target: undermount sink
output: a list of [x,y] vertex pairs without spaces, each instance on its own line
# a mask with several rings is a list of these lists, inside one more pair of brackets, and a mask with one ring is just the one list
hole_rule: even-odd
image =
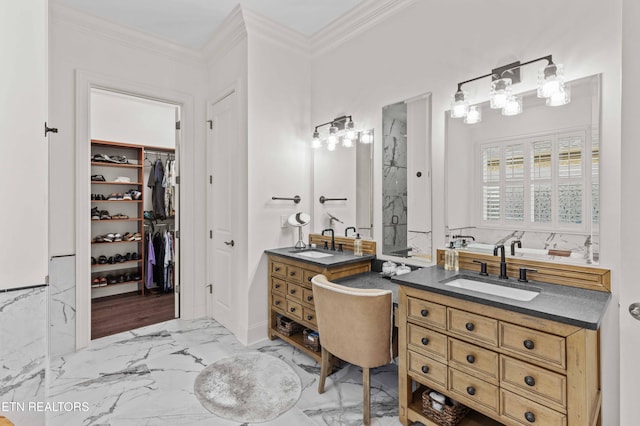
[[538,291],[534,291],[516,288],[500,284],[494,284],[482,281],[478,281],[469,277],[457,277],[447,282],[444,282],[445,285],[462,289],[469,290],[492,295],[520,301],[532,301],[539,293]]
[[333,254],[312,250],[307,250],[309,251],[292,251],[289,253],[294,253],[298,255],[299,256],[316,259],[322,258],[329,257],[333,256]]

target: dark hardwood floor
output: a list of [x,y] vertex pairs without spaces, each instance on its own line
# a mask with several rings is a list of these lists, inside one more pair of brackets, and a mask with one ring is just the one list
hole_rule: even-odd
[[128,293],[123,295],[111,296],[92,300],[91,330],[92,339],[94,339],[169,320],[174,319],[174,293],[158,294],[153,293],[142,296],[138,293]]

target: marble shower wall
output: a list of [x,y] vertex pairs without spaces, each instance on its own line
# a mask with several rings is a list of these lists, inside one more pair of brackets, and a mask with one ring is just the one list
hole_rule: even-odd
[[76,325],[75,292],[75,255],[69,255],[67,256],[58,256],[51,258],[49,265],[50,283],[49,314],[48,323],[50,331],[50,356],[54,357],[74,352],[76,335],[75,330]]
[[46,329],[48,287],[43,285],[39,287],[5,291],[0,292],[0,415],[4,416],[17,425],[45,425],[45,413],[42,405],[45,401],[45,373],[47,366],[47,346]]

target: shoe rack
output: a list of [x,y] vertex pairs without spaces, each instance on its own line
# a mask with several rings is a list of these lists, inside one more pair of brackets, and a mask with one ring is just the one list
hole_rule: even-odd
[[144,224],[143,211],[144,189],[144,146],[97,140],[91,140],[91,276],[92,298],[96,298],[135,291],[145,295],[144,276]]

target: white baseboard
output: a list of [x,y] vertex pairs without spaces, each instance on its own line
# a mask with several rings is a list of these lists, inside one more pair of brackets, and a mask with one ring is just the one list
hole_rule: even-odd
[[268,339],[268,321],[264,321],[251,326],[247,329],[246,338],[247,336],[246,343],[247,346],[255,344]]

